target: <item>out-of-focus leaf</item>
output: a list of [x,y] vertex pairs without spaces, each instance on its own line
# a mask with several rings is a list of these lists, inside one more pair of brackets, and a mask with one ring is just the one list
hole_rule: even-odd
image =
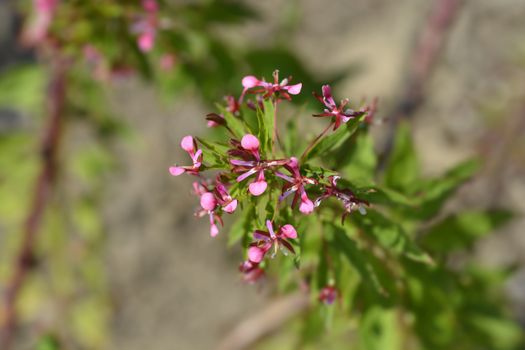
[[415,200],[404,195],[394,190],[380,187],[376,186],[366,187],[354,189],[353,190],[356,196],[360,199],[365,200],[373,204],[380,204],[384,205],[393,206],[412,207],[416,204]]
[[408,217],[412,217],[417,219],[424,220],[430,218],[439,212],[446,201],[459,187],[463,183],[472,177],[479,168],[480,164],[478,160],[474,159],[461,163],[448,172],[442,177],[428,181],[421,185],[416,196],[418,203],[417,207],[406,213]]
[[518,349],[519,344],[524,345],[524,339],[523,330],[515,323],[502,317],[480,313],[476,313],[469,315],[468,320],[471,326],[481,332],[480,336],[484,339],[487,349],[501,350],[514,349]]
[[56,336],[48,334],[47,335],[41,336],[38,340],[36,346],[36,350],[60,350],[61,348],[60,344]]
[[428,233],[422,238],[421,244],[430,250],[444,253],[463,248],[472,244],[475,240],[480,238],[502,225],[508,222],[513,216],[512,212],[500,210],[492,211],[474,211],[464,212],[452,215],[446,218],[429,229]]
[[341,149],[338,164],[338,168],[343,167],[342,172],[345,178],[359,186],[364,186],[374,184],[374,175],[377,164],[377,157],[374,148],[373,140],[370,134],[366,132],[358,132],[354,137],[349,139]]
[[329,228],[333,233],[333,246],[335,250],[340,252],[347,258],[349,262],[358,272],[360,276],[365,283],[379,294],[383,295],[386,293],[371,264],[367,260],[366,253],[359,249],[356,243],[348,237],[344,229],[334,224],[326,224],[325,227]]
[[45,93],[45,83],[46,75],[42,67],[35,65],[28,65],[11,68],[7,71],[0,75],[0,106],[4,106],[17,108],[28,111],[37,111],[42,106]]
[[365,350],[399,350],[403,349],[402,344],[400,325],[397,313],[394,309],[386,309],[376,306],[367,310],[363,317],[359,332],[360,349]]
[[229,233],[228,238],[228,245],[232,246],[244,238],[249,236],[253,231],[253,218],[255,215],[255,207],[252,207],[241,209],[241,214],[232,226]]
[[361,117],[353,119],[342,125],[335,131],[325,136],[311,148],[309,152],[304,155],[303,161],[307,161],[313,158],[324,155],[325,153],[334,149],[343,144],[347,139],[351,137],[358,127],[363,120],[365,116],[361,116]]
[[401,226],[374,210],[368,210],[367,215],[355,215],[353,216],[355,224],[362,229],[364,233],[373,237],[381,246],[398,255],[403,255],[412,260],[428,264],[433,264],[431,257],[419,248],[407,235]]
[[409,191],[420,178],[420,168],[415,151],[410,131],[409,125],[406,123],[400,123],[397,132],[393,148],[384,176],[384,181],[386,185],[394,189],[404,192]]

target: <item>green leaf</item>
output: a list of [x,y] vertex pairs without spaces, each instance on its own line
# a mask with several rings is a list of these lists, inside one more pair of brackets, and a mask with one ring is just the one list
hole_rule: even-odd
[[253,230],[253,218],[255,215],[255,206],[250,206],[241,210],[241,214],[232,226],[229,232],[228,239],[228,246],[232,246],[241,240],[245,240]]
[[472,327],[483,334],[480,335],[484,341],[487,349],[501,350],[508,349],[517,349],[520,344],[523,345],[524,340],[523,331],[515,322],[496,315],[490,315],[479,313],[469,315],[468,321]]
[[401,332],[399,328],[399,318],[395,309],[386,309],[376,306],[374,306],[366,311],[363,317],[359,331],[359,336],[360,348],[364,350],[397,350],[403,349],[402,345]]
[[473,159],[461,163],[446,173],[443,177],[424,182],[419,188],[417,192],[417,208],[413,211],[406,214],[411,217],[424,220],[428,219],[437,214],[447,200],[459,187],[462,184],[473,176],[480,166],[480,161]]
[[367,215],[355,215],[353,216],[355,224],[362,229],[364,233],[373,237],[381,246],[397,255],[403,255],[412,260],[428,264],[433,264],[431,257],[420,249],[407,235],[401,226],[374,210],[368,210]]
[[389,159],[385,173],[384,181],[387,186],[403,192],[408,192],[420,178],[420,169],[418,160],[415,151],[410,131],[410,126],[406,123],[400,123],[395,138],[392,152]]
[[228,145],[223,144],[216,142],[205,141],[205,140],[200,138],[196,138],[197,140],[203,147],[201,148],[203,152],[203,162],[206,166],[205,165],[205,169],[224,169],[229,168],[229,163],[226,155],[229,148]]
[[342,167],[342,172],[346,179],[358,185],[364,186],[373,184],[375,171],[377,164],[377,157],[374,148],[374,144],[371,135],[367,132],[360,132],[346,142],[347,148],[343,147],[338,165],[338,169]]
[[379,294],[384,295],[387,293],[380,282],[372,264],[367,260],[366,252],[358,248],[356,242],[350,239],[347,235],[344,229],[334,224],[328,223],[326,225],[333,233],[333,248],[338,251],[339,251],[346,257],[349,262],[357,271],[364,282]]
[[304,155],[303,160],[305,162],[310,159],[314,158],[318,156],[322,156],[326,153],[336,148],[344,143],[357,129],[360,124],[364,118],[364,114],[363,116],[353,119],[342,125],[338,129],[332,133],[328,135],[323,137],[311,148],[309,152]]
[[241,139],[243,135],[247,133],[247,128],[245,124],[240,118],[236,117],[231,113],[227,111],[224,107],[220,105],[216,105],[219,110],[224,117],[226,121],[227,125],[239,140]]
[[261,143],[261,150],[264,155],[270,152],[272,147],[273,134],[275,126],[275,122],[274,117],[275,110],[274,103],[270,99],[263,101],[263,109],[257,107],[256,117],[257,115],[258,133],[258,137]]
[[42,105],[45,87],[45,81],[46,77],[45,73],[40,66],[34,65],[28,65],[11,68],[0,76],[0,106],[13,107],[31,111],[38,111]]
[[508,222],[513,216],[512,212],[501,210],[496,210],[492,211],[474,211],[464,212],[449,216],[429,229],[428,233],[422,239],[421,244],[430,250],[444,253],[469,246],[476,240],[491,232],[498,227]]

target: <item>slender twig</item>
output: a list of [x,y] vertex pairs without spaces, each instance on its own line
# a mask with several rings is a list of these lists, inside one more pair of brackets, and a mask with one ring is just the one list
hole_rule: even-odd
[[3,303],[3,318],[1,326],[1,333],[0,348],[5,350],[9,349],[16,326],[16,306],[19,295],[28,273],[34,264],[34,250],[37,236],[56,173],[57,153],[63,116],[63,110],[65,98],[65,68],[63,62],[58,62],[53,70],[47,94],[48,100],[47,115],[48,119],[46,128],[40,146],[41,166],[40,171],[36,179],[33,196],[23,228],[21,244],[15,259],[11,277],[7,283]]
[[388,161],[393,145],[394,137],[399,121],[403,118],[411,118],[421,105],[424,99],[424,89],[433,69],[437,63],[441,50],[444,45],[446,37],[459,11],[462,0],[436,0],[432,6],[428,19],[425,23],[425,27],[422,30],[414,50],[407,74],[407,84],[400,101],[386,117],[391,124],[380,159],[379,168],[381,171]]
[[228,334],[223,338],[216,350],[237,350],[248,349],[265,336],[277,330],[292,317],[307,309],[309,305],[309,294],[302,292],[298,292],[276,300],[265,307],[261,312],[251,316],[240,323]]

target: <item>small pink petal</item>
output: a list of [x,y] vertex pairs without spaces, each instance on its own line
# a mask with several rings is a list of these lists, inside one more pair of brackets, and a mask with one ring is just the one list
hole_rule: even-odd
[[213,224],[210,227],[210,233],[211,237],[216,237],[219,233],[219,229],[218,229],[217,225]]
[[214,128],[219,126],[219,124],[217,122],[210,120],[207,122],[207,126],[211,128]]
[[245,76],[242,80],[242,84],[245,89],[253,88],[254,87],[258,85],[259,85],[259,80],[254,76]]
[[288,238],[293,239],[297,238],[297,233],[295,229],[292,225],[288,224],[281,227],[281,230],[282,234]]
[[142,3],[143,8],[148,12],[157,12],[158,10],[158,5],[156,1],[154,0],[143,0]]
[[258,196],[264,193],[267,187],[267,183],[264,181],[255,181],[257,182],[252,182],[249,186],[249,191],[252,195],[257,196]]
[[265,252],[261,248],[254,246],[253,246],[248,249],[248,259],[252,262],[257,263],[259,263],[263,260]]
[[310,199],[306,199],[301,202],[299,209],[302,213],[307,214],[308,214],[312,213],[314,209],[314,205],[312,201]]
[[238,202],[235,198],[234,200],[233,200],[225,206],[223,208],[224,211],[228,213],[233,213],[236,209]]
[[301,83],[293,85],[287,87],[289,88],[287,89],[288,93],[293,94],[291,95],[296,95],[300,93],[302,88],[302,83]]
[[260,146],[260,142],[256,136],[249,134],[245,134],[247,135],[244,135],[241,141],[241,145],[244,149],[254,151],[258,150]]
[[210,211],[214,209],[215,209],[216,205],[217,205],[217,201],[213,193],[207,192],[206,192],[201,195],[200,202],[201,207],[206,210]]
[[173,166],[169,168],[169,171],[172,176],[178,176],[184,173],[185,171],[185,169],[181,167]]
[[141,51],[144,52],[148,52],[152,50],[154,45],[155,36],[154,33],[150,32],[146,32],[146,33],[141,34],[138,39],[138,45]]
[[180,144],[181,148],[187,152],[193,152],[194,150],[194,142],[193,137],[188,135],[188,136],[183,137]]

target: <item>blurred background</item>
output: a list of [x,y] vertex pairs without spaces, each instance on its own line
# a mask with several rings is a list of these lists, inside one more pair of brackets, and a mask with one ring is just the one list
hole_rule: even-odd
[[[505,288],[517,319],[525,326],[525,98],[525,2],[521,0],[405,1],[371,0],[281,0],[232,2],[217,1],[172,1],[190,6],[190,10],[173,14],[175,21],[186,21],[189,34],[172,40],[183,43],[174,59],[176,67],[147,80],[136,74],[121,74],[114,79],[98,81],[100,89],[79,79],[67,93],[71,101],[56,155],[56,173],[30,258],[28,273],[20,290],[18,324],[13,346],[18,350],[50,345],[59,337],[67,348],[138,349],[213,349],[245,319],[258,314],[275,300],[271,287],[242,285],[237,270],[242,252],[226,246],[226,235],[210,240],[207,223],[192,217],[197,204],[190,194],[191,179],[170,177],[166,168],[187,158],[178,146],[182,136],[207,134],[205,115],[213,110],[213,103],[229,93],[239,95],[241,76],[254,73],[270,77],[274,68],[305,83],[305,98],[323,82],[333,82],[336,95],[357,101],[378,96],[380,125],[373,127],[379,153],[388,147],[389,136],[397,118],[408,118],[412,124],[416,145],[426,174],[435,175],[473,155],[483,155],[484,167],[474,180],[463,187],[449,208],[507,208],[519,214],[509,225],[479,242],[471,252],[481,264],[516,267]],[[7,294],[27,218],[34,204],[40,167],[41,140],[47,129],[46,96],[50,65],[35,48],[20,45],[24,13],[13,1],[0,2],[0,289]],[[301,101],[297,104],[298,116],[308,122],[311,108]],[[269,335],[259,348],[273,344]]]

